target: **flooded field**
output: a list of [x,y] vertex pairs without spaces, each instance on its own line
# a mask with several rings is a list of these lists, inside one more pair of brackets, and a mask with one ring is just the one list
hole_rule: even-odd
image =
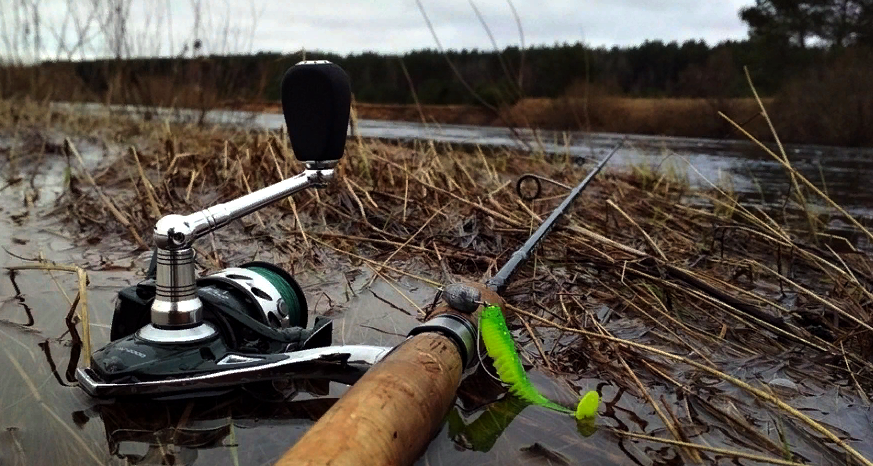
[[[372,120],[359,120],[350,133],[361,137],[400,141],[430,141],[468,146],[499,147],[515,150],[566,154],[572,157],[592,161],[603,157],[623,138],[627,142],[609,163],[614,167],[628,167],[639,165],[654,167],[669,167],[687,176],[693,187],[708,188],[710,183],[729,184],[735,192],[745,198],[763,201],[765,205],[778,205],[780,198],[788,192],[790,184],[781,165],[738,133],[731,139],[704,139],[597,133],[538,131],[480,126],[424,124],[412,122]],[[866,189],[867,180],[873,171],[873,149],[818,146],[788,145],[787,153],[794,167],[809,179],[821,184],[834,200],[854,215],[873,217],[873,190]],[[169,118],[182,121],[195,121],[201,118],[210,123],[247,127],[260,130],[276,130],[284,125],[282,114],[234,111],[212,111],[205,114],[188,110],[150,109],[146,110],[129,106],[114,106],[111,111],[126,115],[147,115],[151,118]],[[107,111],[104,106],[92,104],[57,104],[59,108],[101,114]]]
[[[521,404],[480,371],[466,380],[444,425],[417,465],[496,464],[571,464],[650,465],[767,463],[726,451],[820,465],[858,463],[833,443],[818,440],[808,426],[729,382],[675,360],[624,353],[630,372],[665,371],[677,379],[642,377],[642,391],[617,366],[614,348],[583,335],[547,326],[531,330],[512,325],[524,362],[553,370],[531,369],[531,380],[547,397],[571,406],[580,392],[595,388],[603,399],[595,431],[580,431],[571,419],[539,407]],[[71,373],[85,356],[65,320],[77,288],[76,274],[35,270],[3,270],[0,281],[0,465],[57,464],[271,464],[347,389],[341,384],[286,383],[248,389],[209,399],[139,403],[97,403],[78,388]],[[866,458],[873,458],[873,421],[867,397],[873,376],[854,359],[852,376],[840,369],[843,360],[786,339],[760,336],[753,325],[726,320],[722,332],[704,352],[691,346],[680,328],[678,336],[630,311],[636,295],[612,306],[600,303],[598,296],[613,293],[595,272],[583,270],[593,259],[550,254],[551,272],[577,283],[572,293],[558,293],[583,303],[604,333],[689,356],[698,354],[725,373],[773,393],[832,432]],[[12,135],[0,135],[0,164],[7,178],[0,182],[0,268],[30,264],[37,257],[87,270],[91,343],[96,349],[109,341],[109,328],[118,289],[142,281],[150,253],[138,250],[121,229],[111,236],[79,231],[66,222],[57,197],[70,190],[70,165],[60,149],[65,134],[51,134],[38,152]],[[375,277],[368,263],[320,247],[317,268],[304,261],[294,271],[308,298],[310,313],[334,318],[334,343],[391,346],[401,342],[437,293],[433,285],[402,275],[388,281]],[[673,140],[669,149],[685,156],[708,177],[732,172],[737,190],[750,198],[764,194],[764,205],[778,204],[787,182],[776,163],[751,154],[732,143]],[[804,148],[796,154],[820,154],[799,162],[800,170],[816,181],[822,173],[831,195],[867,223],[871,192],[860,189],[873,166],[869,153],[843,151],[828,159],[827,149]],[[253,223],[232,225],[203,242],[228,265],[254,260],[293,263],[287,246],[270,240]],[[485,271],[475,260],[460,255],[440,271],[439,262],[410,256],[391,262],[394,267],[440,282]],[[75,137],[73,141],[92,172],[108,173],[126,145],[95,138]],[[451,235],[463,238],[470,255],[491,253],[482,238],[500,229],[470,216]],[[785,291],[761,281],[745,288],[789,307],[816,307],[797,292]],[[649,163],[664,151],[660,141],[633,140],[618,164]],[[547,308],[547,319],[561,318],[535,299],[550,290],[527,278],[513,293],[530,309]],[[616,430],[669,439],[675,427],[686,441],[717,449],[698,452],[654,440],[623,435]],[[678,325],[692,334],[712,334],[682,313],[701,312],[699,308],[682,309],[676,296]],[[577,149],[599,157],[617,138],[604,136]],[[385,207],[389,198],[379,180],[373,203]],[[131,194],[110,183],[105,193],[118,200]],[[388,133],[383,124],[380,136],[403,139],[401,132]],[[379,123],[363,122],[358,128],[374,130]],[[197,205],[196,200],[179,208],[187,213]],[[350,213],[360,207],[346,195]],[[371,214],[370,225],[389,217]],[[844,220],[834,219],[830,227],[845,227]],[[860,234],[845,234],[858,245]],[[524,237],[526,230],[516,227],[513,233]],[[535,206],[541,215],[549,206]]]
[[[0,384],[0,465],[54,464],[268,464],[276,461],[347,388],[337,383],[321,386],[287,384],[272,390],[255,390],[202,400],[155,403],[98,403],[79,390],[73,374],[84,358],[82,344],[74,345],[65,318],[77,288],[76,274],[35,270],[4,272],[0,284],[0,373]],[[88,307],[93,347],[106,345],[117,291],[141,281],[148,263],[148,253],[136,253],[129,242],[108,237],[93,245],[77,246],[60,221],[47,215],[51,202],[41,202],[29,209],[21,207],[20,191],[7,189],[2,195],[2,219],[0,223],[0,267],[16,267],[40,256],[60,264],[76,265],[88,270]],[[405,299],[411,297],[420,308],[432,301],[435,291],[431,286],[412,280],[402,281],[404,297],[382,280],[366,286],[373,273],[336,261],[346,272],[321,274],[311,269],[296,275],[310,302],[310,312],[335,318],[334,343],[396,346],[417,323],[417,309]],[[473,423],[486,400],[479,394],[465,404],[460,401],[444,431],[436,439],[419,464],[452,464],[458,461],[493,462],[501,464],[529,464],[530,458],[549,458],[552,447],[568,458],[590,455],[570,422],[558,423],[554,432],[543,431],[540,426],[556,424],[554,414],[534,408],[513,407],[516,420],[504,436],[492,426],[491,438],[467,446],[463,430]],[[272,260],[272,254],[247,241],[244,247],[233,251],[228,261]],[[538,385],[560,392],[560,384],[539,374]],[[497,405],[488,411],[504,409]],[[518,448],[535,446],[531,451]],[[494,397],[500,393],[492,386]]]
[[[0,461],[2,465],[51,464],[266,464],[274,462],[347,388],[337,383],[321,386],[285,384],[275,389],[235,393],[214,399],[158,403],[99,403],[78,389],[73,371],[84,359],[82,344],[74,344],[65,318],[77,289],[76,274],[38,270],[4,271],[0,284],[0,373]],[[134,246],[119,237],[106,237],[82,246],[53,211],[55,200],[68,181],[65,160],[54,153],[39,161],[22,153],[23,173],[27,174],[33,163],[40,163],[33,180],[10,183],[0,194],[0,267],[13,267],[29,264],[40,256],[55,263],[83,267],[89,275],[88,308],[93,348],[101,347],[109,341],[109,330],[118,290],[142,280],[150,253],[136,252]],[[433,300],[435,290],[429,285],[411,280],[402,281],[404,295],[382,280],[367,286],[373,272],[336,259],[338,272],[303,271],[296,275],[310,301],[310,312],[335,318],[334,343],[396,346],[417,323],[418,310]],[[463,434],[447,430],[440,435],[420,464],[450,464],[459,453],[459,444],[451,438]],[[234,249],[222,247],[230,263],[252,260],[274,260],[275,251],[262,250],[254,240],[246,239]],[[501,463],[519,455],[504,456],[515,448],[493,445],[501,431],[496,431],[489,445],[472,445],[486,458],[500,458]],[[76,140],[91,168],[100,166],[104,149],[86,140]],[[452,415],[452,428],[463,428],[477,408],[462,410],[461,402]],[[550,414],[527,410],[531,420],[519,415],[519,426],[550,423]],[[238,232],[218,236],[218,243],[240,243]],[[575,444],[575,431],[563,429],[564,443]],[[556,382],[540,377],[539,383],[557,388]],[[542,442],[555,436],[542,433]],[[480,395],[474,403],[483,403]]]

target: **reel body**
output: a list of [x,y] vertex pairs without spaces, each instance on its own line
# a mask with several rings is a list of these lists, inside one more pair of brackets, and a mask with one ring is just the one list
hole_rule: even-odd
[[[351,385],[393,348],[362,345],[331,346],[332,322],[320,316],[309,326],[307,303],[300,287],[287,272],[269,263],[252,262],[197,279],[194,260],[194,241],[233,221],[305,189],[327,187],[334,177],[345,147],[350,113],[351,91],[348,75],[338,66],[326,61],[303,61],[291,67],[282,79],[281,90],[283,111],[294,156],[305,165],[303,172],[235,199],[187,215],[169,214],[158,220],[154,227],[155,251],[146,281],[121,290],[112,321],[109,343],[92,354],[89,367],[76,369],[76,377],[85,393],[98,398],[145,397],[165,399],[220,394],[241,386],[281,380],[334,381]],[[458,333],[458,324],[426,327],[444,332]],[[465,326],[467,338],[457,337],[459,344],[473,340]]]
[[203,303],[203,321],[217,331],[200,335],[192,334],[193,329],[176,331],[179,338],[156,341],[144,332],[149,328],[150,310],[156,295],[155,279],[149,279],[120,291],[110,330],[111,343],[93,353],[89,376],[98,381],[122,384],[157,381],[173,378],[210,374],[232,367],[237,368],[278,362],[286,353],[309,349],[326,347],[331,344],[332,323],[328,318],[318,317],[311,328],[307,328],[306,300],[299,286],[290,275],[277,266],[262,262],[252,262],[236,268],[226,269],[197,280],[197,294]]
[[[216,328],[231,349],[242,351],[278,352],[299,349],[292,344],[301,338],[307,338],[311,332],[300,331],[307,326],[308,318],[307,305],[304,294],[295,280],[286,272],[277,266],[263,262],[251,262],[238,267],[228,268],[197,280],[197,294],[204,304],[204,320]],[[156,295],[156,281],[152,278],[120,291],[111,325],[110,337],[112,341],[128,336],[150,323],[150,310]],[[270,340],[279,345],[274,347]],[[326,344],[331,344],[328,337]]]
[[326,187],[335,175],[335,168],[343,155],[349,122],[351,95],[349,77],[338,65],[325,61],[303,61],[291,67],[282,79],[281,90],[283,110],[294,155],[305,166],[304,172],[243,196],[188,215],[169,214],[159,219],[154,228],[155,251],[146,281],[120,291],[111,326],[110,343],[91,354],[90,367],[77,369],[76,376],[85,392],[98,397],[141,395],[173,396],[235,387],[244,384],[291,376],[350,379],[380,359],[387,349],[376,347],[330,347],[332,328],[330,320],[318,317],[310,328],[306,300],[300,287],[289,274],[277,266],[262,262],[253,262],[196,278],[193,242],[226,224],[303,190]]

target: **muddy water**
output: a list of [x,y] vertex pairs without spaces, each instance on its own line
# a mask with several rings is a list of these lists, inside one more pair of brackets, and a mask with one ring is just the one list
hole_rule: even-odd
[[[259,388],[205,400],[141,403],[99,403],[83,394],[72,379],[72,368],[81,363],[64,319],[76,289],[75,276],[64,272],[19,271],[9,275],[4,269],[0,283],[0,465],[35,464],[262,464],[274,462],[347,389],[344,385],[285,384],[269,389]],[[454,409],[417,464],[426,465],[490,464],[614,464],[671,465],[685,462],[676,449],[656,443],[619,438],[604,429],[580,432],[572,420],[539,407],[526,407],[502,396],[498,386],[479,373],[463,385]],[[148,259],[125,242],[108,237],[96,246],[83,249],[50,212],[55,198],[63,189],[65,161],[49,154],[40,160],[24,160],[20,171],[25,181],[0,190],[0,267],[12,267],[42,253],[48,260],[85,267],[91,280],[88,298],[92,344],[97,347],[107,343],[116,290],[140,281]],[[411,279],[400,280],[400,287],[413,304],[380,279],[369,288],[370,269],[354,267],[337,258],[335,263],[320,270],[301,270],[296,274],[306,293],[311,312],[335,318],[335,343],[396,345],[416,323],[417,307],[424,307],[434,297],[430,286]],[[715,362],[731,374],[750,381],[792,380],[796,387],[788,396],[808,415],[824,423],[868,457],[873,457],[873,420],[868,409],[854,393],[848,380],[832,380],[826,373],[816,380],[796,380],[790,367],[813,363],[800,352]],[[603,400],[599,424],[666,437],[663,425],[646,401],[590,373],[587,378],[551,378],[532,370],[531,379],[546,396],[570,406],[577,393],[597,388]],[[707,414],[705,402],[689,397],[689,412],[676,415],[693,417],[708,429],[690,433],[692,441],[730,448],[743,448],[742,436]],[[803,439],[804,432],[776,413],[763,409],[742,414],[778,443],[777,425],[785,425],[791,439]],[[844,464],[846,460],[797,440],[792,450],[814,464]],[[614,319],[607,328],[617,336],[647,343],[645,324]],[[232,261],[281,259],[248,243],[242,243]],[[98,167],[105,149],[86,140],[75,141],[91,167]],[[676,407],[683,395],[668,386],[649,386],[652,396]],[[712,390],[748,403],[748,397],[724,382],[712,380]],[[547,346],[572,344],[570,336],[540,331]],[[537,349],[519,332],[522,354],[534,359]],[[731,464],[732,460],[711,456],[712,463]],[[218,237],[218,244],[230,242],[234,237]],[[27,172],[37,162],[42,168]]]

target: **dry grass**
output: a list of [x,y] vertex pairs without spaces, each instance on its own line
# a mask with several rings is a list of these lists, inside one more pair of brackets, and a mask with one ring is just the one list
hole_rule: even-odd
[[495,120],[493,113],[485,108],[459,105],[423,105],[419,107],[412,105],[397,105],[357,103],[356,108],[359,118],[366,119],[409,121],[419,122],[423,120],[429,124],[459,124],[484,126],[506,124],[499,119]]
[[[873,269],[868,252],[839,253],[817,244],[802,206],[786,209],[786,224],[777,224],[765,212],[718,189],[694,192],[674,174],[651,171],[644,175],[615,171],[601,175],[577,202],[569,219],[546,240],[536,259],[527,264],[504,295],[542,349],[541,365],[566,377],[597,378],[666,411],[663,418],[646,417],[645,434],[671,432],[676,454],[709,462],[732,455],[712,446],[738,451],[736,457],[758,455],[820,465],[834,458],[869,464],[849,443],[851,435],[812,413],[798,411],[794,402],[835,393],[853,400],[865,400],[873,388],[871,330]],[[503,151],[460,151],[424,143],[412,148],[362,140],[349,142],[337,183],[322,191],[308,191],[243,220],[237,228],[283,256],[281,265],[297,270],[334,264],[337,258],[382,269],[379,279],[393,281],[401,274],[418,276],[435,286],[461,279],[480,280],[491,275],[560,200],[560,192],[525,206],[511,187],[522,172],[533,171],[571,185],[583,177],[585,170],[575,165]],[[108,234],[132,236],[91,184],[90,176],[145,241],[158,215],[189,212],[275,182],[300,171],[283,134],[210,129],[152,123],[116,122],[103,136],[141,140],[137,151],[123,150],[103,168],[87,176],[78,170],[62,202],[70,223],[85,238]],[[201,251],[205,268],[220,268],[233,250]],[[787,396],[768,383],[775,378],[789,379],[800,388]],[[603,416],[602,423],[632,431]],[[50,120],[44,115],[28,117],[33,123]],[[775,419],[784,430],[767,428]]]
[[[572,130],[583,130],[656,135],[718,138],[738,136],[716,115],[720,110],[733,116],[740,122],[745,122],[757,114],[757,105],[754,99],[653,98],[630,98],[594,93],[588,96],[571,94],[561,99],[524,99],[508,111],[510,118],[518,122],[526,121],[531,125],[537,127]],[[758,121],[749,122],[756,135],[767,128]]]
[[805,73],[787,85],[774,99],[773,112],[776,117],[774,122],[782,137],[793,142],[836,145],[863,146],[873,146],[873,93],[869,84],[873,81],[873,51],[852,50],[829,66],[821,70]]
[[[734,117],[754,134],[764,134],[767,130],[766,124],[754,116],[759,112],[754,98],[730,99],[675,98],[634,98],[593,95],[587,100],[575,95],[561,99],[539,98],[525,98],[509,108],[501,109],[502,117],[495,117],[494,113],[482,107],[458,105],[400,105],[357,103],[355,108],[359,118],[417,122],[424,121],[429,124],[463,124],[485,126],[502,126],[509,122],[519,127],[531,127],[544,129],[579,130],[673,136],[719,138],[728,137],[741,137],[717,115],[722,111]],[[255,103],[242,107],[247,110],[281,112],[279,105],[272,103]]]

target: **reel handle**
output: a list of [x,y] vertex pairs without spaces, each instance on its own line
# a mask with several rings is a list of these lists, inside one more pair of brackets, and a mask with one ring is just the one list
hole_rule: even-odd
[[282,103],[290,140],[296,156],[305,166],[304,172],[236,199],[185,216],[172,214],[162,218],[155,224],[154,237],[157,258],[155,270],[156,296],[151,308],[151,324],[145,327],[151,341],[178,341],[183,337],[193,341],[214,334],[215,330],[203,324],[202,303],[196,293],[193,244],[196,239],[233,221],[305,189],[326,187],[335,174],[335,167],[343,155],[350,113],[351,93],[348,75],[338,65],[325,61],[305,61],[297,64],[286,72],[281,85]]
[[324,187],[334,176],[334,168],[343,155],[349,120],[351,100],[351,91],[349,77],[341,67],[325,60],[300,62],[288,69],[281,83],[282,106],[291,144],[297,159],[305,164],[306,170],[301,174],[235,199],[186,216],[169,215],[159,220],[155,228],[156,245],[162,249],[181,249],[190,247],[194,240],[235,220],[304,189]]
[[351,93],[349,77],[340,66],[324,60],[299,62],[288,70],[282,79],[281,88],[282,106],[290,141],[296,158],[312,169],[334,167],[343,156],[350,117]]

